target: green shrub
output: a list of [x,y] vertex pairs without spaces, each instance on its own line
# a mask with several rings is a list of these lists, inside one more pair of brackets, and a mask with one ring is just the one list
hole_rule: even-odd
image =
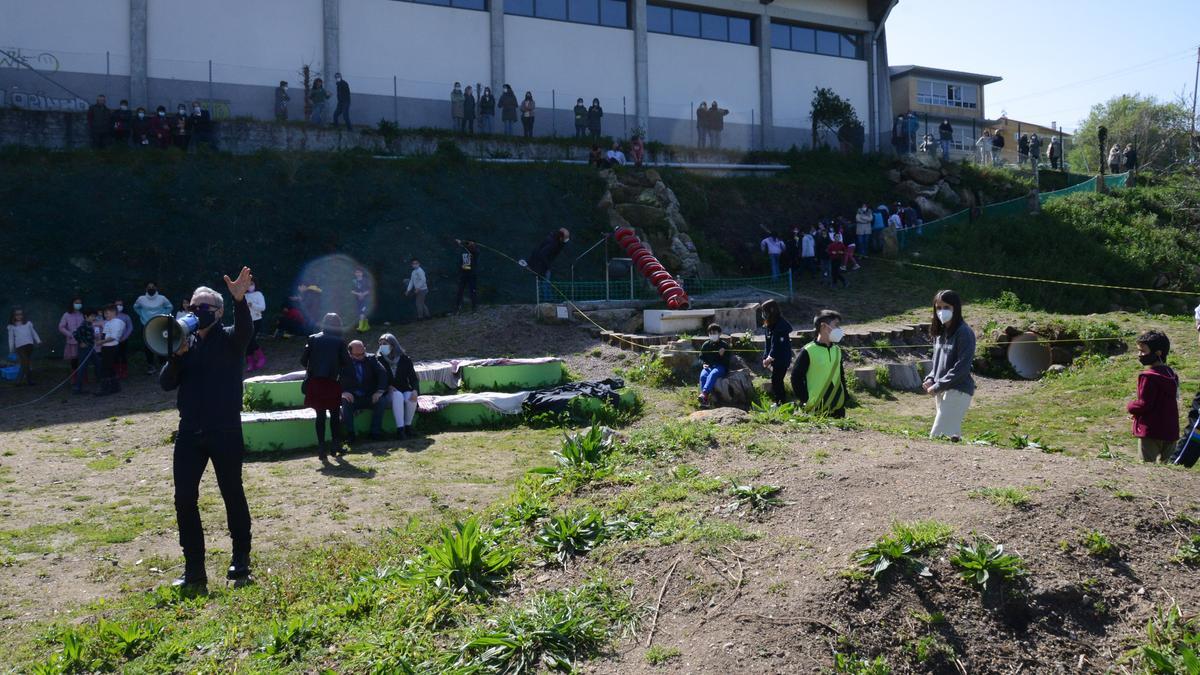
[[439,533],[439,542],[425,547],[425,556],[416,562],[406,578],[411,582],[427,582],[455,593],[474,597],[488,594],[500,589],[514,564],[514,553],[510,547],[498,542],[487,540],[481,532],[477,520],[472,517],[464,522],[457,522],[451,527],[442,527]]
[[785,503],[777,496],[784,490],[782,486],[765,484],[756,486],[731,482],[729,494],[739,506],[748,506],[753,512],[762,513]]
[[656,388],[663,388],[671,386],[677,383],[677,378],[670,367],[654,352],[644,352],[638,355],[635,362],[627,368],[617,369],[617,374],[632,382]]
[[961,579],[985,591],[989,580],[996,579],[1007,584],[1028,574],[1020,556],[1004,553],[1003,545],[977,538],[974,543],[969,544],[965,542],[958,544],[949,562],[959,571]]
[[600,512],[593,509],[587,509],[553,517],[543,525],[540,531],[534,538],[534,544],[555,558],[560,565],[565,567],[568,560],[573,557],[584,555],[605,538],[606,528],[603,516]]

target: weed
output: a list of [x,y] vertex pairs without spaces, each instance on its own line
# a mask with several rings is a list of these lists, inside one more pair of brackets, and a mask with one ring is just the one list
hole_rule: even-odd
[[1200,621],[1196,617],[1184,618],[1176,605],[1164,611],[1158,611],[1147,624],[1145,642],[1126,653],[1122,660],[1127,660],[1140,667],[1139,671],[1155,675],[1167,675],[1200,673]]
[[683,653],[678,647],[664,647],[660,645],[654,645],[645,651],[644,657],[647,663],[653,666],[661,665],[673,659],[679,658]]
[[634,363],[627,368],[617,369],[617,374],[632,382],[656,388],[665,388],[671,386],[677,382],[677,378],[669,366],[656,354],[647,352],[639,355]]
[[998,309],[1016,312],[1027,312],[1032,311],[1032,307],[1028,304],[1021,301],[1019,297],[1013,292],[1009,290],[1003,290],[996,299],[986,303]]
[[833,673],[840,675],[891,675],[891,668],[883,656],[877,656],[873,661],[853,654],[844,654],[837,651],[834,655]]
[[268,411],[276,408],[269,391],[265,390],[261,390],[256,393],[251,389],[246,389],[243,394],[243,411],[251,412],[260,411]]
[[918,556],[943,546],[952,534],[951,528],[935,521],[919,521],[911,523],[895,523],[891,534],[883,536],[867,547],[856,552],[854,559],[860,567],[870,570],[872,579],[876,579],[882,574],[893,567],[922,576],[931,576],[928,566]]
[[672,456],[686,452],[692,452],[711,447],[716,443],[716,436],[712,424],[691,422],[669,421],[652,428],[640,429],[633,432],[628,442],[624,444],[627,451],[633,454],[649,457],[664,455]]
[[481,532],[476,519],[472,518],[464,522],[457,522],[451,527],[442,527],[439,533],[440,542],[425,547],[425,555],[416,563],[407,580],[414,582],[429,582],[440,588],[446,588],[453,592],[470,596],[481,596],[499,590],[514,563],[514,553],[510,547],[493,541],[487,541]]
[[830,453],[826,450],[820,449],[812,452],[810,456],[813,461],[818,464],[822,464],[830,457]]
[[1090,556],[1106,559],[1114,559],[1120,556],[1120,548],[1114,543],[1104,534],[1097,530],[1092,530],[1084,534],[1081,543]]
[[987,430],[977,435],[973,436],[970,440],[970,443],[974,445],[985,446],[993,446],[998,444],[999,440],[999,436],[995,431]]
[[604,603],[592,597],[597,591],[590,584],[581,588],[537,595],[524,607],[511,609],[489,622],[486,627],[468,633],[455,666],[470,672],[518,673],[535,672],[545,669],[573,672],[578,659],[594,655],[609,638],[614,620],[605,610]]
[[579,472],[588,476],[593,476],[606,464],[608,457],[611,453],[613,445],[611,436],[606,436],[601,426],[593,425],[586,434],[578,433],[565,436],[560,451],[552,452],[561,467]]
[[763,425],[785,424],[792,421],[799,412],[793,403],[776,404],[763,397],[756,401],[752,402],[750,409],[750,418],[752,423]]
[[980,488],[969,491],[968,496],[972,498],[985,498],[999,505],[1020,508],[1029,507],[1030,501],[1028,494],[1024,489],[1018,488]]
[[271,621],[263,638],[262,649],[267,655],[280,656],[287,660],[294,658],[316,634],[317,624],[315,618],[307,616],[296,616],[285,620],[279,619]]
[[1190,566],[1200,566],[1200,535],[1193,535],[1190,539],[1181,544],[1178,548],[1174,556],[1171,557],[1171,561]]
[[573,513],[555,516],[545,523],[534,539],[534,544],[555,558],[560,565],[565,567],[571,557],[584,555],[603,540],[606,534],[605,522],[601,512],[594,510],[584,510]]
[[944,624],[946,622],[946,618],[943,612],[937,611],[930,613],[911,611],[911,616],[921,622],[929,626]]
[[763,513],[775,507],[781,506],[785,503],[777,497],[784,489],[780,486],[767,484],[756,486],[745,484],[740,485],[732,481],[728,494],[735,499],[736,506],[749,506],[751,510],[757,513]]
[[547,515],[550,510],[550,506],[545,497],[539,492],[522,485],[493,522],[493,529],[516,528],[523,527],[530,524]]
[[959,570],[959,574],[962,579],[982,590],[986,590],[988,582],[994,578],[1004,583],[1010,583],[1028,574],[1023,562],[1018,555],[1004,553],[1003,544],[995,544],[985,539],[977,538],[973,544],[961,543],[956,546],[955,554],[950,557],[950,563]]
[[923,664],[931,662],[939,658],[951,658],[954,654],[953,649],[936,635],[927,635],[920,638],[906,642],[904,646],[904,651],[911,656],[914,661]]
[[1012,448],[1020,450],[1037,450],[1047,454],[1060,454],[1065,452],[1064,448],[1051,446],[1043,441],[1040,437],[1032,437],[1028,434],[1022,434],[1014,432],[1010,434],[1009,444]]

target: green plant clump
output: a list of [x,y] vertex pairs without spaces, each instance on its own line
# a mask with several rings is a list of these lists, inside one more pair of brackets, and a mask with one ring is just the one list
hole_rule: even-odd
[[438,543],[425,547],[425,556],[415,564],[408,577],[411,582],[428,582],[455,593],[476,597],[489,594],[500,589],[514,564],[515,553],[510,547],[487,539],[482,533],[476,519],[472,518],[462,522],[457,522],[451,527],[441,527]]
[[912,523],[895,523],[891,534],[883,536],[867,547],[856,552],[854,560],[860,567],[870,570],[872,578],[876,579],[890,569],[898,568],[907,573],[914,573],[920,576],[931,576],[928,565],[919,558],[926,553],[944,546],[952,534],[952,528],[936,521],[919,521]]
[[766,484],[756,486],[731,482],[729,493],[739,506],[749,506],[751,510],[757,513],[762,513],[776,507],[782,506],[784,502],[777,496],[784,490],[782,486]]
[[1114,543],[1103,533],[1097,530],[1092,530],[1084,534],[1081,543],[1090,556],[1105,559],[1114,559],[1120,556],[1120,548]]
[[986,590],[989,580],[996,579],[1004,583],[1010,583],[1028,574],[1023,562],[1019,556],[1005,553],[1003,544],[995,544],[985,539],[978,539],[973,543],[969,544],[965,542],[958,544],[950,562],[959,572],[961,579],[982,590]]

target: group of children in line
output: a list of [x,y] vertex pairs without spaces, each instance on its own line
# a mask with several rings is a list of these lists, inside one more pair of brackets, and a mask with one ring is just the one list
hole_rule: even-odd
[[884,229],[893,228],[896,233],[898,247],[905,248],[908,230],[915,230],[919,234],[924,223],[915,207],[897,201],[892,208],[883,203],[872,210],[864,202],[856,213],[854,223],[843,217],[821,220],[815,225],[804,228],[799,225],[794,225],[786,241],[773,232],[760,242],[760,249],[767,254],[772,277],[777,278],[788,268],[795,275],[806,274],[813,278],[820,276],[821,282],[831,288],[848,287],[845,272],[859,270],[858,256],[884,249]]

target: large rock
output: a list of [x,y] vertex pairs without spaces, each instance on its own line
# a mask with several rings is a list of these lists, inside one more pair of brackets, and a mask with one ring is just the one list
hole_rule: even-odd
[[893,183],[897,183],[901,182],[902,178],[901,172],[897,169],[891,169],[886,172],[886,177],[889,181]]
[[617,185],[609,189],[612,195],[612,202],[616,204],[633,203],[637,201],[643,189],[624,185]]
[[899,248],[897,232],[895,228],[889,225],[882,230],[881,234],[881,238],[883,246],[882,254],[886,257],[891,258],[896,258],[899,254]]
[[926,197],[920,196],[915,201],[918,209],[926,222],[946,217],[949,213],[946,208]]
[[616,212],[636,228],[648,232],[654,232],[666,235],[669,230],[665,209],[639,204],[626,204],[618,203],[615,207]]
[[612,169],[603,169],[597,173],[605,182],[608,188],[611,189],[621,184],[615,173]]
[[749,422],[749,415],[746,411],[732,407],[722,407],[718,408],[697,411],[690,414],[689,420],[699,422],[705,422],[723,426],[745,423]]
[[907,202],[915,201],[918,197],[922,195],[922,186],[915,182],[910,180],[905,180],[896,185],[894,189],[896,195],[903,200]]
[[685,232],[689,230],[688,224],[681,213],[677,205],[671,204],[665,210],[668,223],[677,232]]
[[729,373],[726,377],[719,379],[712,393],[714,406],[730,406],[747,408],[755,396],[755,392],[753,378],[749,370],[738,370]]
[[612,208],[614,204],[613,200],[612,191],[606,191],[597,204],[597,208],[601,210],[608,210]]
[[904,166],[917,166],[928,169],[940,171],[941,167],[940,159],[937,156],[924,153],[912,153],[904,155],[900,159],[900,163]]
[[941,172],[936,169],[931,169],[920,166],[907,166],[902,170],[902,175],[906,178],[922,185],[936,185],[941,179]]
[[635,200],[637,204],[656,207],[662,207],[666,204],[660,202],[659,198],[654,189],[645,189],[638,194]]
[[609,226],[614,230],[622,227],[631,227],[630,223],[623,218],[616,210],[609,210],[608,213]]
[[943,203],[952,207],[958,207],[961,203],[960,196],[944,181],[938,185],[937,199]]
[[679,208],[679,203],[675,193],[660,180],[655,185],[653,189],[661,204],[667,206],[668,208],[672,206],[677,209]]
[[875,367],[863,367],[855,368],[853,372],[854,378],[863,389],[870,390],[874,390],[878,389],[878,381]]
[[918,392],[923,390],[921,378],[914,363],[895,363],[887,365],[889,385],[891,389],[899,391]]

